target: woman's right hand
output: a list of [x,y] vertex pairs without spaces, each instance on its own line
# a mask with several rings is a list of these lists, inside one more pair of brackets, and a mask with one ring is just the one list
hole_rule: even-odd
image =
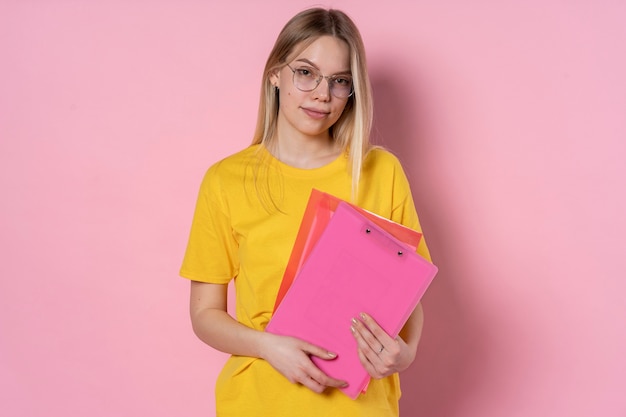
[[283,375],[291,382],[301,384],[318,393],[322,393],[327,387],[342,388],[347,387],[347,382],[332,378],[319,369],[311,360],[310,356],[314,356],[324,360],[331,360],[336,359],[337,355],[322,348],[311,344],[300,339],[292,337],[275,335],[270,333],[264,333],[261,355],[268,363]]
[[326,387],[343,387],[347,386],[346,382],[331,378],[319,369],[312,361],[310,356],[315,356],[325,360],[333,360],[337,356],[326,350],[296,338],[276,335],[267,332],[256,330],[237,322],[227,311],[227,284],[213,284],[191,281],[190,314],[194,331],[202,341],[219,350],[234,355],[257,357],[264,359],[292,383],[299,383],[318,393],[323,392]]

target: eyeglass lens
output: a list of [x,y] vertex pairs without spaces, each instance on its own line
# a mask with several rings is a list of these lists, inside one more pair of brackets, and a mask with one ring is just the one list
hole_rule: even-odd
[[338,98],[348,98],[352,93],[352,80],[350,76],[345,75],[322,76],[315,68],[307,67],[298,67],[294,69],[290,68],[293,72],[293,81],[295,86],[302,91],[312,91],[319,85],[323,78],[327,78],[329,85],[331,94]]

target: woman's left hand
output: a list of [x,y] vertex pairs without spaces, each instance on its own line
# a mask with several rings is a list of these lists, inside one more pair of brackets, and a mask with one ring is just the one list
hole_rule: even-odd
[[412,363],[415,358],[415,349],[408,345],[400,336],[392,338],[378,325],[374,319],[365,313],[361,313],[359,317],[352,320],[351,331],[357,342],[359,358],[362,364],[372,378],[379,379],[404,370]]

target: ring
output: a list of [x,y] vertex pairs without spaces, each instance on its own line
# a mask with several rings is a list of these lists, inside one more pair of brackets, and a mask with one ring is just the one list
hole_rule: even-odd
[[384,351],[384,346],[381,345],[381,347],[379,351],[378,350],[378,354],[382,353],[383,349]]

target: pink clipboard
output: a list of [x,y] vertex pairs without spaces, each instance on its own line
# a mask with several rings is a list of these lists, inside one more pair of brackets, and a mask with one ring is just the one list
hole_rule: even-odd
[[347,381],[350,385],[341,391],[355,400],[370,380],[358,357],[356,342],[350,331],[351,319],[363,312],[370,314],[391,337],[396,337],[432,281],[437,271],[435,266],[412,251],[409,247],[386,232],[346,203],[341,202],[320,238],[308,257],[265,330],[274,334],[294,336],[337,353],[337,358],[328,362],[312,357],[316,365],[329,376]]
[[[322,192],[316,189],[312,189],[290,257],[283,276],[282,282],[276,297],[274,311],[277,309],[307,257],[328,224],[339,204],[342,200],[330,194]],[[355,205],[349,204],[366,218],[379,226],[410,247],[415,252],[421,238],[421,233],[361,208]]]

